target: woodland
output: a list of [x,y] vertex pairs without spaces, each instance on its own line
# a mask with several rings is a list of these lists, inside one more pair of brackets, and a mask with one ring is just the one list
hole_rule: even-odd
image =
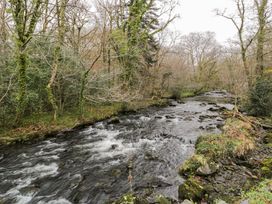
[[[272,123],[272,3],[268,0],[232,0],[234,11],[218,10],[213,11],[216,18],[224,18],[237,30],[236,35],[223,44],[217,41],[216,34],[210,31],[191,33],[184,35],[170,28],[180,16],[176,15],[180,4],[180,0],[0,0],[0,144],[5,146],[16,143],[23,143],[79,125],[99,121],[118,114],[157,105],[164,105],[166,99],[180,100],[214,90],[225,90],[234,96],[235,114],[244,123],[250,122],[254,129],[256,124],[269,129]],[[187,183],[197,189],[190,167],[185,166],[180,174],[191,175]],[[247,142],[237,156],[243,155],[254,148],[243,135],[243,142]],[[271,177],[271,154],[266,156],[265,176]],[[267,200],[254,203],[271,203],[271,180],[265,180],[265,185],[270,187],[270,191],[265,193]],[[199,202],[203,197],[187,195],[182,198]],[[203,157],[195,156],[192,161],[203,165]],[[200,144],[198,152],[201,156],[207,153]],[[135,197],[124,198],[133,200],[128,202],[120,199],[119,203],[134,203]],[[208,152],[210,157],[217,156],[215,152]],[[160,203],[171,202],[161,198]],[[208,143],[217,139],[213,138]],[[241,112],[246,113],[244,117]],[[258,194],[264,196],[263,192]]]
[[[224,89],[235,94],[237,98],[249,101],[249,92],[263,92],[251,95],[253,98],[263,94],[269,97],[271,84],[268,76],[271,71],[270,14],[270,5],[268,1],[236,1],[232,3],[236,9],[236,13],[230,14],[226,11],[214,11],[218,16],[228,19],[237,30],[237,38],[229,40],[229,44],[221,45],[216,41],[215,33],[207,32],[182,35],[167,28],[177,17],[175,9],[180,2],[174,0],[168,1],[124,1],[120,0],[110,1],[74,1],[70,0],[56,1],[45,0],[35,1],[11,1],[2,0],[1,5],[1,36],[1,53],[0,122],[2,129],[23,125],[25,119],[35,115],[38,120],[43,120],[42,115],[52,115],[52,122],[69,112],[79,118],[84,118],[84,108],[92,105],[107,104],[118,102],[125,103],[148,99],[159,99],[168,94],[180,95],[181,92],[192,92],[199,93],[205,90],[218,89]],[[271,115],[271,99],[262,99],[259,104],[252,104],[251,112]]]

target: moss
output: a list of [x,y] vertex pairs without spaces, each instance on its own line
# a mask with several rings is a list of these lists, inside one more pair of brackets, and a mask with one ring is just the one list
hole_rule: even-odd
[[192,97],[196,95],[194,91],[187,90],[189,91],[182,91],[180,95],[181,98],[185,98]]
[[129,194],[122,196],[120,199],[112,203],[113,204],[149,204],[147,200],[140,198],[132,194]]
[[267,133],[267,134],[264,139],[264,142],[267,144],[272,144],[272,132],[271,132]]
[[182,176],[186,176],[187,177],[195,174],[196,170],[200,167],[206,164],[207,163],[207,159],[202,155],[201,155],[195,154],[197,155],[194,155],[181,166],[179,170],[179,174]]
[[[217,161],[224,165],[224,161],[228,161],[232,160],[238,161],[242,157],[243,161],[250,152],[260,146],[255,144],[255,142],[259,142],[261,138],[258,138],[256,129],[250,123],[244,121],[251,121],[252,119],[245,116],[244,120],[236,119],[228,119],[223,129],[223,134],[215,134],[203,136],[197,140],[196,145],[195,155],[185,162],[181,167],[179,173],[183,176],[191,176],[184,184],[179,187],[179,195],[181,199],[193,199],[195,202],[204,199],[212,203],[217,199],[221,198],[229,203],[233,203],[242,196],[237,196],[241,189],[248,190],[254,185],[256,184],[256,179],[248,179],[247,183],[243,184],[247,177],[237,175],[235,174],[239,174],[243,175],[242,172],[234,172],[237,170],[231,165],[225,165],[215,177],[209,175],[218,172],[219,165],[216,165]],[[271,178],[272,166],[272,162],[271,157],[267,159],[263,160],[261,167],[262,174],[268,178]],[[240,178],[236,181],[231,178],[235,175]],[[265,199],[268,195],[267,192],[260,192],[260,194],[264,193]],[[270,200],[263,203],[272,203]],[[254,168],[254,172],[259,170]],[[272,187],[269,192],[272,193]],[[252,203],[258,203],[256,200],[256,202],[252,201]],[[224,182],[228,180],[228,184]],[[263,202],[259,199],[260,203]]]
[[[241,120],[234,118],[228,118],[223,128],[224,132],[224,134],[234,138],[237,137],[249,137],[249,139],[252,135],[256,135],[254,133],[254,129],[251,124],[252,123],[246,122],[245,122]],[[248,120],[250,120],[249,118]]]
[[233,156],[235,152],[235,151],[240,144],[240,141],[236,139],[232,139],[224,136],[225,135],[218,134],[220,135],[210,135],[201,137],[197,143],[196,148],[196,153],[198,154],[202,154],[206,156],[215,160],[220,158],[221,157],[229,156]]
[[249,191],[242,194],[242,200],[247,200],[249,204],[265,204],[272,203],[272,180],[266,180],[260,183],[260,184]]
[[193,177],[190,177],[189,179],[185,181],[182,185],[179,186],[179,197],[182,201],[183,200],[187,199],[192,200],[196,202],[201,200],[203,197],[205,193],[205,191],[202,183],[197,179]]
[[170,201],[166,198],[163,196],[161,195],[156,198],[158,199],[156,199],[158,204],[171,204],[171,201]]
[[239,157],[243,156],[255,148],[255,144],[254,139],[251,135],[253,134],[253,129],[251,125],[247,123],[237,119],[228,120],[223,128],[224,130],[224,134],[216,134],[204,136],[200,137],[197,141],[196,146],[196,153],[205,155],[205,156],[215,160],[225,157]]
[[272,158],[267,158],[263,160],[262,163],[261,168],[261,172],[264,177],[271,178],[272,176]]
[[182,88],[174,88],[167,94],[168,98],[170,98],[175,100],[179,100],[183,98],[193,97],[197,95],[196,91],[194,89]]
[[136,197],[132,194],[129,194],[125,195],[120,199],[112,203],[115,204],[134,204],[136,200]]

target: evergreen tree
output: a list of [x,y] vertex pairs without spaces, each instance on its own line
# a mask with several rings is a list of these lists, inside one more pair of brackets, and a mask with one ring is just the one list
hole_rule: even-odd
[[148,76],[149,74],[148,69],[156,62],[155,58],[155,54],[158,50],[158,44],[156,39],[154,36],[155,31],[158,29],[159,25],[158,16],[156,13],[155,0],[130,0],[128,4],[126,5],[127,15],[123,23],[122,29],[116,30],[113,34],[114,48],[117,53],[119,61],[123,68],[123,73],[122,77],[124,81],[127,81],[129,86],[134,85],[137,80],[137,75],[144,76]]

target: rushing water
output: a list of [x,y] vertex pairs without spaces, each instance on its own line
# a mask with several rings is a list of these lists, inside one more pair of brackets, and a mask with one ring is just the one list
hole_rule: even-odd
[[221,99],[227,97],[226,93],[211,92],[199,97],[192,98],[181,104],[175,102],[167,108],[151,108],[136,114],[120,116],[119,121],[108,120],[101,122],[82,130],[53,138],[30,145],[19,145],[0,150],[0,203],[16,203],[20,204],[33,203],[43,204],[47,203],[52,204],[86,203],[95,204],[102,204],[123,194],[129,192],[130,186],[128,179],[128,166],[132,166],[132,187],[134,192],[147,195],[152,199],[155,195],[162,194],[177,200],[177,187],[182,181],[177,172],[179,166],[194,152],[194,144],[199,135],[210,133],[218,133],[223,122],[218,110],[224,107],[231,109],[232,105],[223,103]]

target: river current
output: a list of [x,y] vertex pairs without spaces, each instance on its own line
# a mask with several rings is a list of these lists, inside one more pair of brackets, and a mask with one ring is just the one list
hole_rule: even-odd
[[[146,196],[152,201],[158,195],[162,194],[173,199],[178,199],[178,191],[177,186],[184,181],[178,176],[178,167],[193,154],[194,144],[199,136],[207,134],[220,133],[220,128],[224,122],[219,110],[234,108],[224,100],[230,98],[226,92],[210,92],[200,96],[187,99],[181,103],[173,101],[171,105],[165,108],[152,108],[133,114],[119,116],[118,119],[99,122],[87,128],[63,135],[58,135],[52,138],[32,144],[17,145],[6,148],[0,150],[0,203],[11,204],[64,204],[77,203],[102,204],[115,199],[127,192],[132,188],[133,192]],[[132,180],[128,183],[129,170],[131,170]]]

